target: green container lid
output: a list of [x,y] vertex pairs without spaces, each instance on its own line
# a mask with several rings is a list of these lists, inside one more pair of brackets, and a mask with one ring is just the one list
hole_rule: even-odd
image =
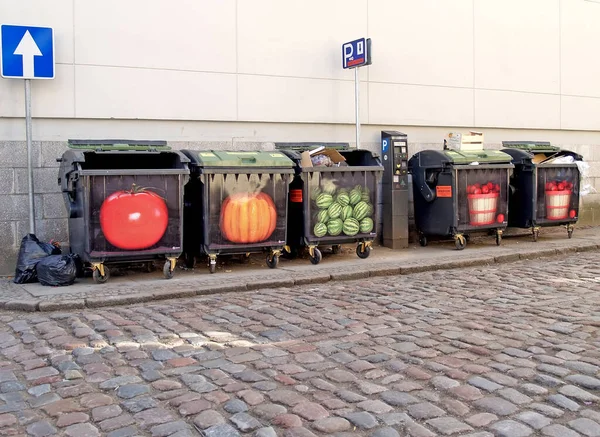
[[512,158],[507,154],[497,150],[464,151],[446,150],[444,152],[454,164],[469,164],[475,162],[482,164],[489,163],[510,163]]
[[293,168],[294,164],[289,158],[279,151],[206,151],[197,151],[187,150],[186,153],[189,154],[195,164],[201,167],[207,168],[212,167],[225,167],[229,168],[242,167],[248,167],[252,168],[256,167],[269,168]]
[[512,148],[521,150],[533,153],[555,153],[560,151],[560,147],[552,146],[550,142],[530,141],[503,141],[503,146],[507,148]]
[[172,149],[167,145],[166,141],[159,141],[129,140],[68,140],[68,147],[72,149],[102,151],[168,151]]

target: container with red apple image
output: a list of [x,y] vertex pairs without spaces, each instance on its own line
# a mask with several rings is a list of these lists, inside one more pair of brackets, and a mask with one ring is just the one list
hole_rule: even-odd
[[503,223],[505,219],[503,214],[496,215],[501,189],[499,184],[490,181],[484,184],[478,183],[467,185],[467,194],[470,222],[471,226],[479,226],[490,225],[496,223]]
[[569,211],[571,201],[571,197],[573,189],[573,183],[566,180],[554,180],[556,181],[547,182],[545,185],[546,207],[547,219],[552,220],[563,220],[569,218],[574,219],[576,216],[576,211],[574,210]]

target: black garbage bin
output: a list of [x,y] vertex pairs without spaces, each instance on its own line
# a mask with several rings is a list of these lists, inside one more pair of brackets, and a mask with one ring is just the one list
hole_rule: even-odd
[[415,223],[419,236],[419,241],[422,246],[427,246],[429,236],[448,237],[453,238],[457,249],[461,250],[466,247],[468,235],[479,231],[495,232],[496,242],[500,246],[503,230],[507,228],[508,212],[508,202],[509,174],[513,166],[510,156],[500,151],[492,150],[468,151],[442,150],[426,150],[417,153],[408,161],[409,170],[412,175]]
[[361,258],[368,258],[373,240],[377,238],[376,227],[378,220],[378,205],[381,193],[380,183],[383,173],[383,168],[380,159],[367,150],[342,150],[338,152],[345,160],[337,166],[302,166],[301,154],[295,150],[282,151],[296,163],[296,174],[290,187],[288,223],[288,247],[293,255],[302,247],[308,247],[310,259],[313,264],[318,264],[323,256],[317,246],[332,246],[334,253],[339,252],[342,244],[357,244],[356,253]]
[[164,276],[170,279],[173,275],[177,258],[182,254],[183,222],[183,187],[189,176],[188,159],[182,153],[170,150],[165,141],[96,140],[69,140],[69,149],[62,155],[58,181],[61,188],[67,209],[70,246],[71,253],[79,255],[84,262],[92,265],[94,282],[103,283],[109,279],[110,273],[107,264],[151,263],[158,259],[166,259],[163,269]]
[[549,142],[517,141],[505,141],[503,152],[509,154],[515,167],[510,183],[508,226],[522,228],[527,228],[531,230],[535,242],[538,238],[540,228],[550,226],[563,226],[567,228],[568,237],[571,238],[574,229],[574,225],[578,219],[580,191],[580,173],[576,161],[582,161],[583,157],[575,153],[552,146]]
[[267,266],[275,268],[286,242],[287,202],[288,187],[294,171],[292,161],[279,151],[204,151],[182,150],[190,160],[191,179],[185,188],[184,237],[184,249],[188,266],[194,266],[197,255],[208,255],[210,273],[216,272],[216,259],[219,254],[238,255],[267,251]]

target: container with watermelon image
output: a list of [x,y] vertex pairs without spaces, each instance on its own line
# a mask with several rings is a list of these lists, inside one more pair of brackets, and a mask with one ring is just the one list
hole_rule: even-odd
[[363,259],[369,256],[372,242],[377,238],[376,227],[378,220],[377,205],[380,198],[379,182],[384,174],[380,159],[367,150],[338,150],[338,159],[332,166],[314,165],[307,167],[302,166],[301,152],[282,150],[296,165],[294,179],[289,189],[301,189],[303,194],[300,201],[288,201],[288,231],[287,244],[293,254],[298,253],[300,248],[308,248],[310,261],[317,265],[322,259],[321,247],[326,246],[332,247],[334,253],[339,252],[343,244],[356,244],[356,254]]

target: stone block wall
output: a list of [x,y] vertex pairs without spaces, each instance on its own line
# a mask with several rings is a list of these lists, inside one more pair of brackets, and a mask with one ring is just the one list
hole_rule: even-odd
[[[28,205],[27,156],[25,142],[0,142],[0,275],[13,275],[21,238],[29,232]],[[55,239],[68,246],[68,232],[65,206],[58,184],[59,163],[55,160],[67,149],[67,142],[33,142],[35,210],[37,236],[42,240]],[[235,141],[178,142],[168,143],[174,149],[223,149],[246,150],[274,150],[274,142],[255,142]],[[590,165],[589,182],[600,191],[600,146],[563,144],[554,144],[581,154]],[[580,224],[600,224],[600,192],[583,196],[580,217]],[[409,136],[409,149],[411,154],[426,149],[441,149],[440,143],[412,143]],[[379,143],[366,143],[361,146],[379,154]],[[409,215],[412,221],[412,190],[410,196]],[[490,148],[500,148],[501,144],[485,144]],[[381,229],[381,221],[377,228]]]

